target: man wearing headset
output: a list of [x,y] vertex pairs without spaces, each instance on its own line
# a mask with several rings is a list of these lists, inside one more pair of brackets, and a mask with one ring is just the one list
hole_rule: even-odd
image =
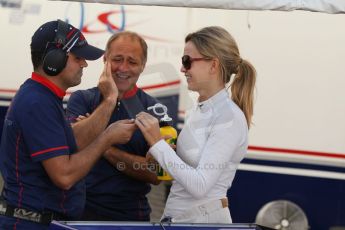
[[[83,35],[79,30],[60,20],[45,23],[32,35],[31,48],[31,55],[34,70],[31,77],[23,83],[13,99],[4,122],[0,152],[0,167],[4,182],[4,186],[0,203],[0,229],[48,229],[49,223],[54,219],[74,220],[79,218],[83,210],[85,202],[85,183],[83,179],[105,150],[114,144],[126,143],[131,137],[136,128],[132,120],[122,120],[112,124],[97,136],[93,142],[79,151],[69,121],[66,119],[62,100],[68,88],[77,85],[81,82],[83,68],[87,67],[87,60],[96,60],[103,55],[104,51],[88,44]],[[100,106],[100,116],[113,111],[118,94],[117,89],[111,77],[110,64],[106,63],[100,78],[98,87],[104,99]]]

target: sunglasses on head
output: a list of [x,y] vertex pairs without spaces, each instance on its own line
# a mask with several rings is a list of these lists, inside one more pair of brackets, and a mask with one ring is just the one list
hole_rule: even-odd
[[182,58],[182,64],[185,69],[188,70],[190,69],[193,61],[208,60],[212,60],[209,58],[203,57],[197,58],[193,58],[188,55],[184,55]]

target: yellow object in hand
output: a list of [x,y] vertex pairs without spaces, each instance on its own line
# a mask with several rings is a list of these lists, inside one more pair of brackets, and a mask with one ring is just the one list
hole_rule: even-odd
[[[164,126],[160,127],[160,132],[162,137],[166,136],[170,136],[170,138],[165,140],[168,144],[172,144],[176,145],[177,137],[177,132],[175,128],[169,125],[162,125]],[[173,178],[159,165],[158,164],[157,173],[157,178],[160,180],[172,180]]]
[[171,138],[165,140],[168,144],[172,144],[176,145],[177,137],[177,133],[176,129],[171,126],[164,126],[160,128],[160,132],[163,137],[166,136],[170,136]]

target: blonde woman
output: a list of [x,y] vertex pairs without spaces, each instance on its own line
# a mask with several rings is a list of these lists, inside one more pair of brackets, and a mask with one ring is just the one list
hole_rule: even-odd
[[[241,58],[236,42],[226,30],[220,27],[207,27],[186,36],[181,71],[186,77],[189,90],[195,91],[199,94],[198,103],[186,121],[178,139],[176,153],[161,137],[157,119],[146,113],[138,114],[135,122],[142,132],[151,147],[149,152],[174,179],[162,219],[178,223],[232,223],[230,212],[228,207],[227,192],[231,185],[237,169],[247,150],[248,144],[248,130],[251,123],[253,112],[253,94],[256,78],[256,72],[254,68],[248,61]],[[231,85],[231,98],[226,86],[230,81],[233,77]]]

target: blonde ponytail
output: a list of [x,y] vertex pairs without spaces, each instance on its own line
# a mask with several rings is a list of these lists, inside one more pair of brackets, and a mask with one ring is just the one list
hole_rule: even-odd
[[243,112],[246,118],[249,129],[252,122],[253,111],[254,97],[254,91],[256,79],[256,71],[252,64],[245,60],[241,59],[241,60],[238,66],[238,71],[233,80],[231,84],[231,97],[234,102],[238,105]]

